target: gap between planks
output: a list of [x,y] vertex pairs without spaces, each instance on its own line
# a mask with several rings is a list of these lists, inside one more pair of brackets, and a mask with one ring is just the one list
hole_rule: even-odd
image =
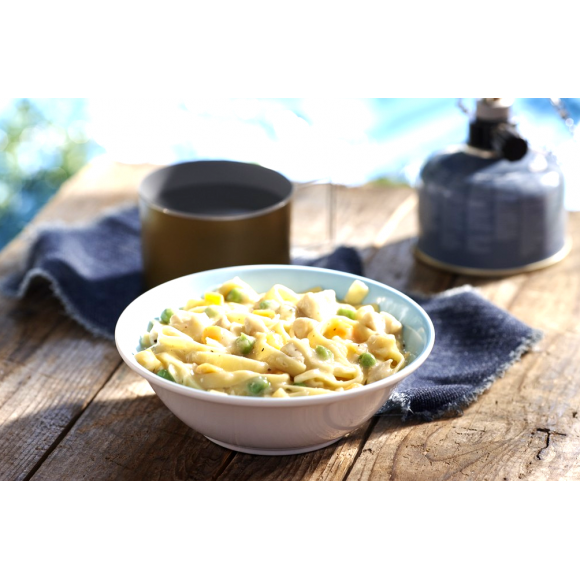
[[120,361],[118,365],[114,368],[98,390],[96,390],[92,397],[86,401],[84,405],[74,417],[69,422],[29,472],[23,479],[25,481],[30,481],[54,451],[60,444],[79,421],[88,408],[98,395],[106,386],[124,362]]

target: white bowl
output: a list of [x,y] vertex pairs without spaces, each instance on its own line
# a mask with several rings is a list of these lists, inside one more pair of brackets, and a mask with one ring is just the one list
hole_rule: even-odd
[[[122,314],[117,324],[115,337],[118,350],[129,367],[146,379],[164,404],[183,422],[217,444],[232,450],[259,455],[289,455],[313,451],[332,444],[367,421],[385,404],[397,384],[417,370],[429,356],[434,343],[434,329],[431,321],[422,308],[405,295],[387,286],[365,278],[335,271],[298,266],[261,265],[226,268],[198,273],[171,281],[153,289],[136,299]],[[381,309],[394,315],[403,325],[405,348],[411,355],[410,363],[398,373],[384,380],[353,390],[337,394],[287,399],[267,399],[220,395],[193,389],[162,379],[137,363],[133,357],[139,348],[140,337],[150,320],[158,316],[167,307],[184,303],[218,287],[237,275],[259,292],[265,292],[275,284],[283,284],[300,293],[317,286],[335,290],[339,299],[343,298],[354,279],[365,281],[370,291],[365,303],[378,303]]]

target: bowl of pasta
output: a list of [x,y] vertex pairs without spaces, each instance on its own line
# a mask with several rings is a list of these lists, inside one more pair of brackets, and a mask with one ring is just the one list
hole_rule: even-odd
[[237,451],[260,455],[288,455],[313,451],[332,444],[368,421],[387,401],[398,383],[416,371],[428,357],[434,344],[434,327],[423,309],[406,295],[375,281],[345,273],[303,266],[260,265],[227,268],[197,273],[165,283],[140,296],[122,313],[116,328],[116,345],[127,366],[146,379],[164,404],[179,419],[218,445]]

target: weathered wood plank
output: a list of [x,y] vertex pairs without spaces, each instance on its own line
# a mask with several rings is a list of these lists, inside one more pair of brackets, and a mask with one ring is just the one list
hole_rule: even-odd
[[236,454],[219,479],[230,481],[332,481],[345,479],[355,459],[366,439],[372,420],[351,434],[335,444],[320,451],[302,455],[278,457],[260,457],[241,454]]
[[[384,418],[378,422],[349,478],[355,480],[551,480],[574,479],[579,473],[580,431],[577,418],[580,405],[577,386],[573,381],[558,386],[551,383],[548,389],[540,383],[545,380],[545,360],[529,356],[511,370],[508,376],[498,382],[459,418],[430,423],[405,425],[401,428],[398,418]],[[567,350],[559,350],[556,365],[569,364],[580,343],[577,336],[575,341],[562,340]],[[575,361],[574,370],[579,366]]]
[[119,363],[118,355],[107,341],[93,339],[73,322],[65,319],[55,327],[42,346],[23,362],[9,359],[2,362],[2,373],[0,419],[0,479],[25,479],[72,421],[77,418],[89,402],[108,379]]
[[[513,368],[460,417],[426,424],[411,424],[398,428],[398,418],[382,418],[377,423],[349,476],[353,480],[448,480],[551,480],[576,479],[580,473],[580,387],[580,276],[580,236],[576,234],[575,251],[566,261],[548,270],[501,280],[488,281],[462,278],[456,279],[455,284],[473,283],[486,295],[528,324],[547,331],[544,341]],[[580,215],[574,215],[572,221],[574,232],[580,224]]]
[[35,474],[32,480],[210,480],[216,478],[227,463],[232,453],[215,445],[174,417],[164,406],[147,383],[123,364],[108,384],[98,394],[80,420],[76,423],[67,436]]
[[[92,337],[66,316],[62,307],[43,283],[33,288],[23,300],[19,301],[0,296],[0,380],[0,479],[25,479],[35,470],[120,364],[120,359],[113,343]],[[24,256],[28,239],[36,226],[49,220],[80,222],[94,219],[102,209],[136,200],[136,185],[153,167],[113,165],[105,160],[99,160],[64,185],[61,191],[40,213],[36,220],[0,254],[0,277],[18,268]]]
[[33,480],[204,480],[304,480],[343,479],[364,440],[363,429],[330,448],[321,452],[292,457],[271,457],[265,458],[233,453],[210,442],[175,418],[163,405],[146,383],[123,365],[107,386],[101,390],[82,417],[35,475]]
[[[489,479],[580,479],[578,351],[580,344],[580,254],[577,250],[565,263],[544,272],[498,280],[480,280],[450,276],[414,262],[411,253],[417,229],[414,194],[408,190],[352,190],[337,188],[337,241],[360,247],[367,260],[367,275],[406,291],[435,292],[466,283],[477,286],[485,296],[531,325],[547,330],[546,339],[460,417],[429,423],[401,423],[399,417],[373,419],[349,437],[327,449],[301,457],[261,458],[232,453],[209,443],[170,415],[143,380],[120,365],[113,345],[93,339],[65,317],[45,290],[37,289],[17,305],[0,297],[0,315],[8,321],[0,330],[0,477],[7,479],[108,479],[338,480]],[[134,200],[137,183],[151,169],[116,165],[101,161],[78,175],[44,211],[40,220],[82,221],[111,206]],[[19,239],[0,255],[0,274],[9,270],[20,258],[24,240]],[[82,375],[69,380],[71,360],[76,360]],[[580,216],[573,216],[572,228],[578,228]]]

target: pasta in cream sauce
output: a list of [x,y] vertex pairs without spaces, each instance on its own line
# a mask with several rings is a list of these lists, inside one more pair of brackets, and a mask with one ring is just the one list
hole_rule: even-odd
[[238,277],[224,283],[217,291],[206,293],[202,299],[191,300],[181,309],[167,308],[159,318],[150,322],[147,332],[141,338],[142,350],[135,355],[138,363],[163,378],[189,387],[223,395],[283,398],[329,394],[346,391],[384,379],[401,370],[406,365],[406,355],[403,348],[401,323],[388,313],[380,312],[376,305],[363,305],[369,289],[360,281],[354,282],[342,302],[338,302],[334,291],[316,288],[304,293],[297,293],[283,285],[276,285],[264,294],[259,294]]

